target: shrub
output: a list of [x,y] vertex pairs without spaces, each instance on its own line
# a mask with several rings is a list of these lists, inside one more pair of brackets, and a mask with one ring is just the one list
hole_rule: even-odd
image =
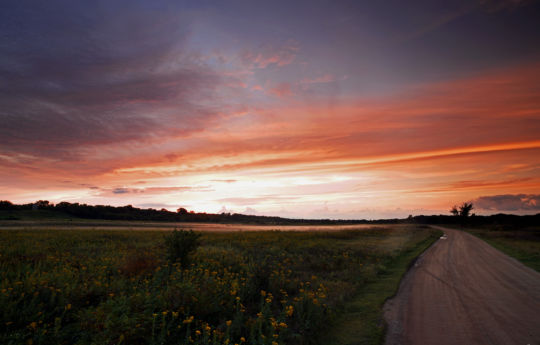
[[189,264],[189,255],[193,252],[199,247],[200,243],[199,239],[201,235],[196,233],[191,230],[188,231],[184,230],[179,230],[175,229],[171,234],[165,237],[165,244],[167,252],[167,260],[172,263],[179,263],[183,267],[187,267]]
[[121,272],[126,276],[131,277],[150,272],[152,272],[159,264],[156,258],[148,253],[144,252],[136,252],[126,257],[125,261],[120,267]]

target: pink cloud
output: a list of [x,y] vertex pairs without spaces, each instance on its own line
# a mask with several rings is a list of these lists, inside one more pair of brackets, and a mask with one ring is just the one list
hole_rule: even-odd
[[337,80],[337,79],[334,75],[330,74],[325,74],[323,75],[318,77],[310,78],[306,78],[300,81],[300,84],[320,84],[333,82]]
[[290,83],[288,83],[284,82],[284,83],[277,84],[277,85],[269,90],[270,93],[274,95],[279,97],[283,97],[290,96],[292,93],[291,87]]
[[286,44],[278,47],[266,45],[257,50],[246,50],[241,55],[241,59],[245,65],[250,68],[263,69],[272,66],[282,67],[290,64],[295,60],[299,47],[295,42],[289,42]]

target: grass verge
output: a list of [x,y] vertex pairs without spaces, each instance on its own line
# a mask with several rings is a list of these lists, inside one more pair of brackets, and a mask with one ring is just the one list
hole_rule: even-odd
[[466,231],[482,239],[497,249],[518,260],[527,266],[535,270],[540,272],[540,228],[534,228],[511,229],[467,229]]
[[442,235],[442,231],[433,230],[430,236],[419,242],[413,247],[404,251],[399,255],[388,260],[385,264],[386,268],[379,273],[377,279],[361,288],[348,304],[345,310],[333,322],[328,333],[320,339],[320,344],[331,345],[347,345],[382,344],[384,340],[385,330],[382,307],[386,300],[394,296],[397,292],[402,278],[416,258],[428,248]]

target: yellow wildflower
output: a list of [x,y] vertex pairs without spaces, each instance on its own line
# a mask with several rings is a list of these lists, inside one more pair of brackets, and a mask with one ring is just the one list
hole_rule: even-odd
[[289,318],[290,317],[292,316],[294,311],[294,307],[291,305],[290,305],[286,307],[286,314]]

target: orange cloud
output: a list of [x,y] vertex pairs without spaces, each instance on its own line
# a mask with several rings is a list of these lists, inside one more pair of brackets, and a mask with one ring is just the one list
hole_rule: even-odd
[[270,93],[276,96],[281,97],[290,96],[292,93],[291,89],[291,85],[288,83],[281,83],[270,89]]
[[[149,182],[147,188],[167,204],[181,203],[193,205],[201,210],[217,211],[224,206],[255,207],[259,212],[280,213],[279,207],[289,207],[301,213],[321,207],[325,200],[334,203],[334,208],[351,214],[370,205],[380,210],[396,204],[409,210],[445,210],[447,205],[485,195],[500,194],[540,193],[540,84],[540,65],[536,64],[467,79],[427,85],[417,85],[400,94],[382,99],[352,99],[330,104],[317,100],[299,100],[290,94],[280,106],[251,108],[237,116],[224,116],[207,123],[204,129],[186,135],[171,131],[155,140],[139,144],[106,147],[101,151],[88,151],[87,159],[76,164],[68,160],[41,159],[6,153],[0,156],[0,161],[11,169],[0,168],[1,177],[12,186],[8,195],[26,195],[22,191],[32,188],[50,188],[52,195],[63,196],[78,183],[91,183],[111,191],[119,185],[135,191],[134,183],[142,179]],[[176,199],[167,199],[166,186],[199,186],[210,182],[209,191],[193,189],[183,191]],[[279,202],[264,199],[269,189],[276,195],[286,197]],[[70,185],[54,183],[62,178],[75,181]],[[281,88],[281,96],[290,92],[290,86]],[[145,201],[157,203],[158,199]]]

